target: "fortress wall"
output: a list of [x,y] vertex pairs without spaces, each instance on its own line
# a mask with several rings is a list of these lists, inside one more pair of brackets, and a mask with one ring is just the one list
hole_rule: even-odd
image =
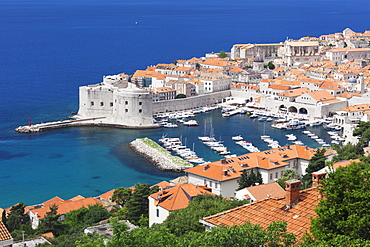
[[231,94],[230,90],[225,91],[212,93],[204,95],[194,96],[189,98],[169,100],[163,101],[153,102],[153,114],[169,112],[181,111],[186,110],[199,108],[205,106],[209,106],[214,104],[221,103],[223,99],[230,96]]

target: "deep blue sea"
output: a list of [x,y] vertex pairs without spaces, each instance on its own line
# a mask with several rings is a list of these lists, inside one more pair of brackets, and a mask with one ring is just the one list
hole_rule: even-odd
[[[337,32],[349,27],[355,31],[362,32],[370,28],[368,21],[370,2],[357,0],[350,1],[336,0],[319,1],[273,0],[258,1],[244,0],[190,0],[186,1],[176,0],[66,0],[62,1],[0,0],[0,207],[8,207],[22,200],[28,205],[39,203],[57,195],[67,200],[75,195],[94,196],[120,186],[130,186],[137,182],[153,184],[160,181],[175,178],[178,174],[157,171],[146,161],[132,152],[127,145],[134,138],[147,136],[157,140],[165,132],[170,136],[182,136],[189,146],[193,145],[200,156],[210,161],[222,158],[199,143],[195,136],[204,134],[204,119],[212,120],[215,136],[222,139],[233,153],[240,154],[246,152],[229,140],[231,136],[241,134],[248,140],[253,142],[262,149],[268,148],[259,139],[260,134],[270,134],[284,144],[285,132],[272,129],[267,125],[250,119],[245,114],[223,119],[218,111],[196,116],[201,126],[195,128],[181,127],[177,129],[129,130],[106,128],[77,128],[63,129],[35,134],[19,134],[14,131],[16,127],[27,124],[30,117],[33,123],[59,120],[78,110],[78,86],[99,83],[103,75],[122,73],[132,74],[135,70],[159,63],[169,63],[175,60],[202,56],[208,52],[229,51],[234,43],[264,43],[283,42],[287,37],[295,39],[308,35],[315,36]],[[326,138],[325,133],[317,127],[313,131]],[[301,138],[302,142],[312,146],[312,141]]]

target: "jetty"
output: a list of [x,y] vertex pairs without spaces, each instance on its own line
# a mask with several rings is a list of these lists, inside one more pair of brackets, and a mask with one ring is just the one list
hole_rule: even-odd
[[112,124],[101,121],[107,117],[82,118],[76,119],[74,120],[72,116],[71,119],[44,123],[35,124],[31,124],[24,126],[20,126],[15,129],[16,132],[23,133],[35,133],[50,130],[71,127],[91,126],[106,127],[122,128],[129,129],[139,129],[154,128],[158,128],[160,125],[146,126],[130,126],[119,124]]
[[139,138],[129,143],[129,147],[134,150],[134,152],[142,156],[146,159],[151,163],[156,166],[158,170],[165,171],[180,172],[185,169],[193,167],[193,165],[177,156],[173,156],[170,152],[163,148],[158,144],[154,141],[148,138]]

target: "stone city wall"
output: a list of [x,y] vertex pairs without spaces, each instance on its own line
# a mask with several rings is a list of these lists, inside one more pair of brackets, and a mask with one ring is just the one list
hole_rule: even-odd
[[181,111],[199,108],[201,107],[213,105],[219,103],[221,103],[223,99],[231,95],[230,89],[225,91],[212,93],[181,99],[168,100],[164,101],[153,102],[153,114]]

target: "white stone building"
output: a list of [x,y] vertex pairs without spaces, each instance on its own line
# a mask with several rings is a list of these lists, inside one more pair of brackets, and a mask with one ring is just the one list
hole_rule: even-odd
[[[189,183],[210,187],[213,193],[225,197],[231,197],[235,195],[235,192],[238,187],[238,180],[240,179],[242,171],[246,169],[255,171],[257,170],[261,173],[264,184],[273,182],[282,177],[283,173],[286,169],[295,169],[298,175],[304,175],[310,159],[316,153],[315,149],[303,146],[295,145],[289,145],[284,147],[258,152],[245,154],[234,158],[226,159],[198,166],[185,170]],[[328,153],[326,158],[330,158]]]
[[126,127],[154,127],[152,114],[152,93],[146,90],[141,89],[130,83],[125,83],[126,88],[118,86],[121,84],[115,84],[101,83],[99,84],[80,87],[80,91],[79,95],[80,99],[79,106],[79,110],[76,119],[89,119],[91,124],[104,125],[114,125]]
[[199,78],[204,84],[204,91],[208,93],[217,92],[227,90],[229,90],[231,85],[231,77],[227,75],[220,73],[202,73]]

